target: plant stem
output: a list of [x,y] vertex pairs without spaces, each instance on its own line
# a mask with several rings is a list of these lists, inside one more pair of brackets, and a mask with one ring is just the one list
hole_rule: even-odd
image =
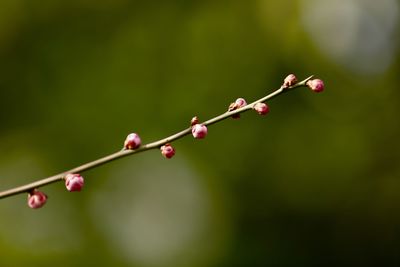
[[[123,157],[153,149],[159,148],[166,143],[170,143],[187,135],[191,134],[191,126],[179,132],[165,138],[141,146],[137,149],[133,150],[126,150],[124,149],[114,153],[84,164],[69,170],[43,179],[24,185],[0,192],[0,199],[8,197],[17,194],[29,192],[36,188],[59,181],[64,180],[65,175],[69,173],[80,173],[102,165]],[[311,76],[306,79],[290,87],[281,87],[268,95],[238,109],[232,111],[228,111],[204,122],[201,124],[208,126],[231,117],[236,114],[242,113],[252,109],[255,104],[260,102],[264,102],[292,89],[299,87],[306,86],[306,82],[314,76]]]

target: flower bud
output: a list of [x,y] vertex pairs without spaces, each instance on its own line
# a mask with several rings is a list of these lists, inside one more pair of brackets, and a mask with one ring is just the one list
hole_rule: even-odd
[[287,76],[284,80],[283,87],[287,88],[288,87],[295,85],[297,83],[297,79],[295,75],[293,74],[291,74]]
[[192,126],[199,123],[199,120],[197,116],[196,116],[192,118],[191,121],[191,126]]
[[137,148],[141,145],[141,140],[138,134],[134,133],[132,133],[128,135],[124,143],[124,148],[126,149],[133,150]]
[[318,79],[315,79],[307,81],[307,85],[312,91],[317,92],[322,92],[324,89],[324,84],[322,80]]
[[167,143],[168,144],[162,145],[160,149],[163,156],[168,159],[172,158],[175,154],[175,150],[171,145]]
[[[244,98],[237,98],[235,102],[230,104],[228,108],[228,111],[232,111],[240,108],[246,105],[247,105],[247,103]],[[237,119],[241,118],[239,113],[236,114],[232,115],[232,118]]]
[[265,103],[259,102],[260,103],[256,103],[253,108],[257,113],[261,115],[265,115],[269,112],[269,108]]
[[28,196],[27,203],[30,208],[35,209],[42,207],[46,202],[47,200],[47,195],[42,192],[41,192],[36,189],[33,190],[33,191],[28,194]]
[[192,127],[192,134],[194,138],[199,139],[203,139],[207,135],[208,131],[206,126],[202,124],[197,124]]
[[82,176],[78,174],[72,174],[70,173],[66,175],[64,179],[65,179],[65,185],[68,191],[72,192],[77,191],[81,191],[81,190],[84,185],[84,180]]
[[236,110],[238,108],[244,107],[243,106],[247,105],[247,104],[244,98],[240,98],[236,99],[235,103],[237,107],[236,106]]

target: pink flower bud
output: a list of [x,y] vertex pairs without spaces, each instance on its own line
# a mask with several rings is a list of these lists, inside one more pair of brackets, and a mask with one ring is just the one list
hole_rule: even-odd
[[175,150],[170,144],[166,144],[162,146],[161,147],[160,149],[163,156],[168,159],[172,158],[175,154]]
[[257,113],[261,115],[266,115],[269,111],[269,107],[264,103],[259,103],[261,102],[257,103],[256,103],[253,108]]
[[27,202],[29,207],[33,209],[36,209],[41,207],[46,203],[47,199],[47,195],[42,192],[41,192],[36,189],[33,190],[33,191],[28,194],[28,198]]
[[293,74],[291,74],[287,76],[284,80],[283,87],[287,88],[288,87],[295,85],[297,83],[297,79],[295,75]]
[[237,107],[236,106],[236,110],[238,108],[244,107],[243,106],[247,105],[247,104],[244,98],[240,98],[236,99],[235,103]]
[[192,118],[191,121],[191,126],[192,126],[199,123],[199,120],[197,116],[196,116]]
[[81,175],[77,174],[72,174],[70,173],[65,176],[65,185],[68,191],[72,192],[77,191],[81,191],[81,190],[84,185],[84,179]]
[[134,133],[132,133],[128,135],[124,143],[124,148],[126,149],[133,150],[137,148],[141,145],[141,140],[138,134]]
[[246,105],[247,105],[247,103],[244,98],[237,98],[235,102],[230,104],[228,110],[228,111],[232,111],[242,107]]
[[[235,102],[230,104],[228,108],[228,111],[232,111],[240,108],[246,105],[247,105],[247,103],[244,98],[237,98]],[[239,113],[236,114],[232,115],[232,118],[237,119],[241,118]]]
[[202,124],[197,124],[192,127],[192,134],[194,138],[199,139],[203,139],[207,135],[208,131],[206,126]]
[[307,81],[307,85],[312,91],[317,92],[322,92],[324,89],[324,84],[322,80],[318,79],[315,79]]

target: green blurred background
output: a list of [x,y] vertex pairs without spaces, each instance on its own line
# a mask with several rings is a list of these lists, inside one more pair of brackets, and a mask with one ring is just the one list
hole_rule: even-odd
[[224,112],[229,104],[240,96],[250,101],[265,95],[280,85],[287,74],[294,73],[301,79],[313,74],[324,80],[327,89],[321,94],[315,94],[305,88],[294,91],[269,102],[271,113],[265,118],[248,111],[240,120],[228,120],[210,127],[207,139],[199,141],[188,136],[174,143],[177,153],[173,159],[167,161],[156,150],[120,160],[84,173],[86,184],[82,193],[68,193],[61,182],[42,188],[50,197],[46,206],[38,211],[27,208],[25,194],[0,200],[0,266],[133,266],[148,267],[171,266],[372,266],[400,266],[400,201],[399,92],[399,2],[394,0],[214,1],[101,1],[85,0],[55,1],[1,0],[0,6],[0,185],[3,190],[66,170],[120,149],[127,133],[138,132],[144,143],[164,137],[186,127],[194,114],[204,120]]

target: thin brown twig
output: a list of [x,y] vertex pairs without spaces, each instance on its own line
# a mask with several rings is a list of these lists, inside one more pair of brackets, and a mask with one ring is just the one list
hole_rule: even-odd
[[[31,192],[32,190],[55,182],[64,180],[65,175],[69,173],[80,173],[102,165],[123,157],[153,149],[160,148],[161,146],[181,138],[191,133],[191,126],[179,132],[167,137],[141,146],[137,149],[133,150],[126,150],[124,149],[90,162],[84,164],[64,172],[27,184],[0,192],[0,199],[23,193]],[[202,124],[208,126],[233,116],[233,115],[242,113],[252,109],[256,103],[264,102],[292,89],[305,86],[306,84],[313,76],[310,76],[304,80],[295,84],[295,85],[288,87],[281,86],[281,87],[268,95],[253,102],[235,110],[229,111],[201,123]]]

